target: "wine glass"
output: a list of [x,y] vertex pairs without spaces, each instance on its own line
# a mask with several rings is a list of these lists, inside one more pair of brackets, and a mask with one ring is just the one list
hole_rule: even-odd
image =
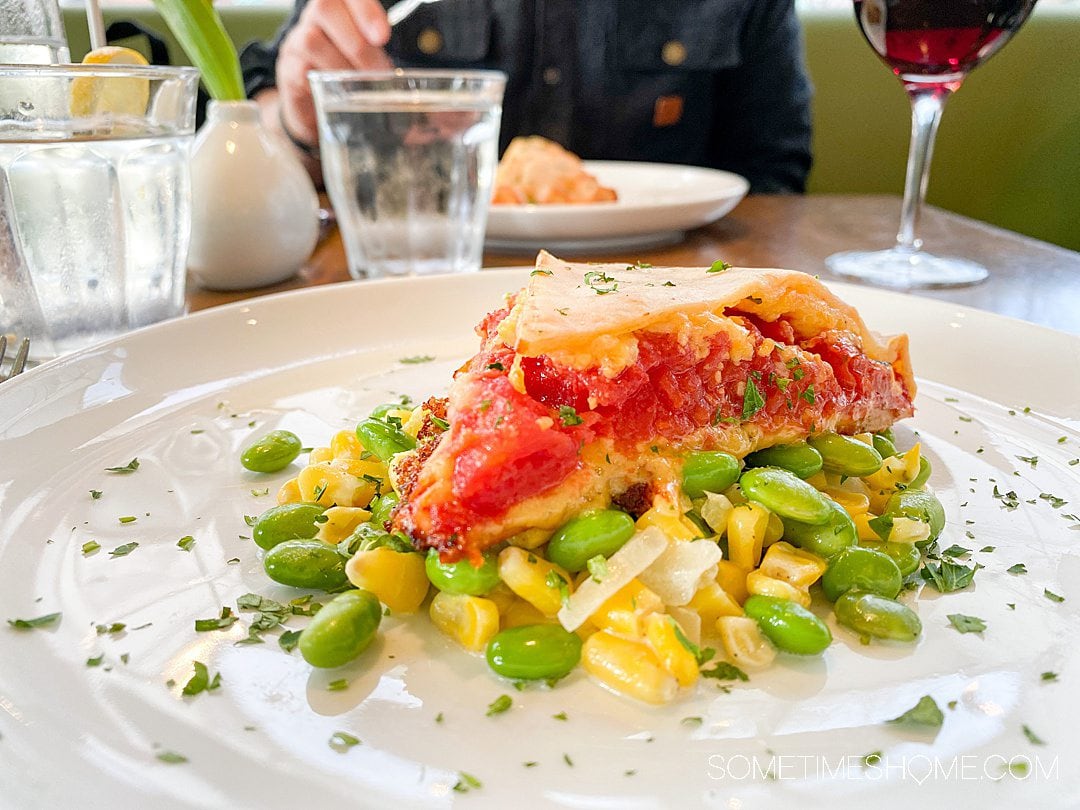
[[987,268],[970,260],[936,256],[922,250],[922,241],[915,236],[919,215],[925,195],[934,140],[945,103],[970,71],[1001,49],[1030,14],[1036,0],[854,0],[855,17],[867,42],[904,85],[912,104],[912,130],[897,246],[881,251],[850,251],[830,255],[825,262],[832,272],[878,285],[902,288],[959,286],[980,282],[988,276]]

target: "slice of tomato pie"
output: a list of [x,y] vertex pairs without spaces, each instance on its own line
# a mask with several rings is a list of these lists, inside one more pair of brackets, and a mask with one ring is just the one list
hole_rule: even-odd
[[741,457],[755,450],[829,431],[847,434],[881,430],[911,413],[915,391],[905,335],[884,339],[869,331],[857,312],[811,276],[795,271],[728,267],[718,262],[710,268],[662,268],[639,264],[571,264],[542,252],[527,286],[480,323],[481,350],[456,373],[445,404],[446,431],[427,431],[416,451],[396,458],[394,475],[403,500],[393,522],[422,548],[437,548],[446,560],[478,556],[485,548],[530,529],[553,530],[583,509],[665,495],[678,504],[681,458],[690,450],[722,450]]

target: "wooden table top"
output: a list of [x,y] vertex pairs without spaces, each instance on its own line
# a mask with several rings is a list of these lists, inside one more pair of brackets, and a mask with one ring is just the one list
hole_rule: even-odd
[[[826,256],[841,250],[885,248],[892,245],[899,220],[900,199],[895,196],[814,195],[800,196],[758,195],[746,198],[734,211],[715,224],[689,233],[684,241],[672,246],[610,254],[589,255],[588,260],[644,261],[657,265],[707,265],[720,258],[734,265],[776,267],[800,270],[835,279],[823,265]],[[990,269],[990,278],[977,286],[956,289],[920,290],[916,294],[950,301],[1026,320],[1057,329],[1080,334],[1080,254],[929,206],[924,211],[919,230],[927,249],[940,255],[954,255],[978,261]],[[318,247],[298,276],[272,287],[236,292],[211,292],[191,286],[188,295],[189,310],[194,311],[259,295],[349,280],[342,241],[335,229]],[[485,253],[484,266],[531,265],[532,256]]]

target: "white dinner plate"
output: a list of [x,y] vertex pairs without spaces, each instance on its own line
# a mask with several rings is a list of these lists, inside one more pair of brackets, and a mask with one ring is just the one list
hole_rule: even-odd
[[601,251],[641,249],[679,240],[684,232],[713,222],[732,210],[747,193],[750,184],[741,176],[725,171],[691,166],[613,161],[585,161],[585,169],[595,175],[601,184],[614,188],[618,195],[617,201],[592,204],[514,205],[491,205],[485,238],[487,249],[519,252],[546,249],[570,255]]
[[[251,437],[280,426],[316,446],[390,397],[438,394],[477,344],[472,325],[528,277],[521,270],[415,280],[349,283],[251,300],[152,327],[41,366],[0,387],[0,618],[29,618],[62,611],[55,627],[19,631],[0,622],[0,806],[18,808],[562,807],[597,808],[1073,807],[1080,792],[1080,463],[1080,339],[956,305],[834,284],[877,330],[909,332],[920,385],[917,416],[897,432],[900,443],[923,442],[949,522],[939,545],[973,549],[964,559],[981,564],[973,588],[943,596],[926,587],[908,597],[925,625],[917,645],[864,644],[829,618],[836,640],[821,658],[780,655],[774,668],[723,688],[710,680],[666,707],[651,708],[609,693],[577,671],[554,688],[516,690],[433,630],[425,616],[385,618],[380,639],[353,664],[336,671],[314,671],[268,633],[266,643],[240,647],[251,613],[226,630],[195,633],[193,620],[214,617],[247,591],[287,600],[294,592],[268,582],[243,517],[266,510],[287,473],[257,476],[240,468],[237,451]],[[936,735],[888,724],[928,694],[946,713]],[[220,689],[188,698],[179,695],[197,660],[222,677]],[[948,624],[948,613],[982,617],[988,630],[961,635]],[[504,693],[514,700],[510,711],[488,718],[486,707]],[[341,753],[328,744],[337,731],[362,741]],[[483,786],[455,792],[462,771]],[[106,473],[135,459],[141,463],[132,474]],[[98,634],[95,625],[126,624],[123,632]],[[881,763],[864,767],[861,757],[880,751]],[[109,552],[137,541],[126,557]]]

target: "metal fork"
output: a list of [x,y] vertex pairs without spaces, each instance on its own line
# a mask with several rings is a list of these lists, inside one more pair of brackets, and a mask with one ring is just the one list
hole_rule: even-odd
[[[0,383],[7,381],[21,373],[25,368],[29,352],[30,342],[29,338],[23,338],[13,359],[9,372],[6,376],[0,373]],[[2,364],[6,353],[8,341],[6,335],[0,335],[0,364]]]
[[393,27],[397,25],[417,10],[420,6],[432,3],[439,2],[439,0],[401,0],[389,8],[386,13],[390,26]]

